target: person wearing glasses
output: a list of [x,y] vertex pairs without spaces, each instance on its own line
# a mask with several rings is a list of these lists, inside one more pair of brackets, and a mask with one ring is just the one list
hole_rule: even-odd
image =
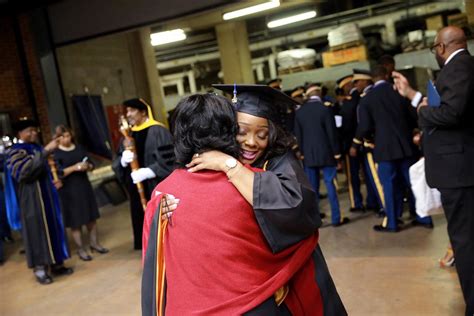
[[448,232],[456,260],[456,266],[466,304],[466,315],[474,315],[474,161],[474,108],[471,103],[474,98],[474,59],[467,50],[467,39],[462,29],[454,26],[449,26],[440,30],[431,49],[441,70],[436,80],[436,89],[440,97],[440,104],[435,104],[410,86],[407,79],[399,73],[393,72],[395,85],[399,93],[411,100],[411,105],[417,109],[420,128],[424,129],[423,138],[423,147],[425,158],[425,172],[428,185],[440,191],[443,208],[448,222]]

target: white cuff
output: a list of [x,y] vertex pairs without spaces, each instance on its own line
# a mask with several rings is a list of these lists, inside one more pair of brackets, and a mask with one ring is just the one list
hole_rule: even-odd
[[411,105],[416,108],[420,102],[423,96],[422,95],[419,91],[417,91],[414,97],[411,102]]

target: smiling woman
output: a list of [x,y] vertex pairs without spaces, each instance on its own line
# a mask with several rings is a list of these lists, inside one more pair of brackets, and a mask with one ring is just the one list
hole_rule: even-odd
[[262,157],[268,145],[268,139],[269,127],[268,120],[263,118],[254,116],[244,113],[238,113],[238,119],[239,131],[237,136],[237,140],[241,147],[241,162],[245,164],[252,164],[260,158]]

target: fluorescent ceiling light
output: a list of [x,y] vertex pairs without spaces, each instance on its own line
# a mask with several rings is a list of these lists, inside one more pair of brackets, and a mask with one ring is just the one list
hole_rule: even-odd
[[233,19],[244,16],[267,10],[281,6],[280,5],[280,1],[278,0],[271,0],[271,1],[252,6],[244,8],[239,10],[233,11],[226,13],[223,14],[223,20],[228,20]]
[[278,27],[289,24],[305,20],[313,18],[317,15],[316,11],[312,10],[314,11],[310,11],[303,13],[299,14],[276,20],[272,21],[271,21],[267,24],[268,28],[273,28]]
[[161,32],[150,34],[151,40],[151,44],[154,46],[166,44],[174,42],[181,41],[186,39],[186,35],[182,29],[177,29],[173,30]]

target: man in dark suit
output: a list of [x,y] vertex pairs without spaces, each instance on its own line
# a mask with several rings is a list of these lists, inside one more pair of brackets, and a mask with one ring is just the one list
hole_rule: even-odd
[[[374,230],[380,232],[398,232],[397,207],[403,204],[398,200],[402,198],[400,183],[396,181],[397,177],[402,178],[409,186],[409,168],[414,162],[414,157],[416,149],[412,141],[412,132],[416,125],[416,113],[411,113],[406,100],[393,90],[392,86],[388,81],[388,72],[383,66],[377,65],[372,72],[372,77],[374,81],[374,87],[361,100],[359,108],[359,122],[355,139],[363,139],[374,134],[374,159],[378,164],[377,171],[383,188],[386,216],[381,225],[375,225]],[[414,223],[421,224],[433,228],[431,218],[427,218],[417,218]],[[360,145],[354,142],[352,147],[356,148]]]
[[321,98],[321,86],[313,84],[308,86],[306,93],[308,100],[296,113],[295,124],[295,134],[304,157],[304,165],[305,171],[315,191],[319,193],[319,173],[322,169],[325,184],[327,188],[331,209],[333,226],[339,226],[347,223],[350,219],[341,216],[335,183],[337,170],[338,161],[341,157],[337,135],[335,120],[331,108],[323,104]]
[[441,98],[440,106],[427,106],[429,101],[425,99],[419,104],[422,95],[410,87],[406,78],[398,73],[394,72],[395,85],[402,96],[406,96],[412,100],[412,105],[417,107],[420,127],[424,129],[423,138],[426,177],[428,185],[434,188],[438,188],[441,193],[442,204],[448,221],[448,232],[454,252],[457,270],[466,304],[466,315],[472,316],[474,312],[474,161],[474,107],[470,104],[474,98],[474,59],[467,50],[467,44],[464,32],[458,27],[449,26],[440,30],[431,49],[435,56],[441,70],[436,81],[436,88]]
[[[358,112],[360,101],[373,87],[373,83],[370,70],[360,69],[353,69],[353,78],[352,80],[354,88],[351,92],[351,106],[344,111],[343,125],[349,121],[352,122],[344,128],[349,127],[349,132],[347,136],[346,147],[350,158],[354,159],[359,158],[363,165],[367,193],[366,202],[366,209],[375,211],[378,215],[383,214],[384,202],[383,191],[376,169],[375,163],[373,160],[373,141],[372,137],[368,137],[358,140],[355,136],[359,120]],[[352,147],[352,141],[362,146],[358,148]],[[346,112],[348,109],[350,114]]]

